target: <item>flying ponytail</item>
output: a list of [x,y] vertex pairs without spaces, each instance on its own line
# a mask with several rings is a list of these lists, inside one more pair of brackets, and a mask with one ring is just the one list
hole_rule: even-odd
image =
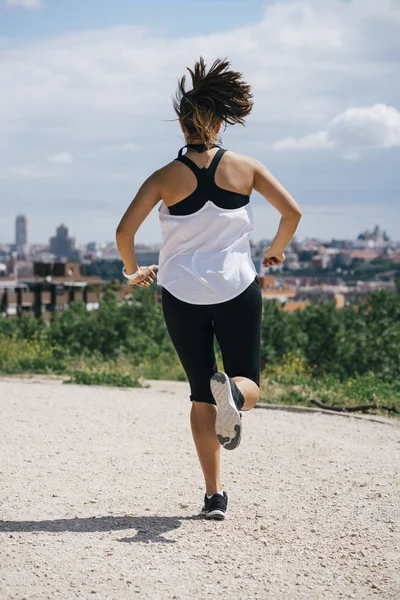
[[253,105],[250,86],[243,81],[241,73],[230,70],[230,62],[226,59],[216,59],[207,73],[204,58],[200,57],[193,69],[187,68],[191,76],[192,82],[192,89],[186,92],[186,76],[184,75],[179,81],[173,104],[174,109],[188,135],[188,142],[199,136],[206,146],[212,146],[218,138],[215,128],[221,122],[226,126],[236,124],[245,125],[245,119],[251,112]]

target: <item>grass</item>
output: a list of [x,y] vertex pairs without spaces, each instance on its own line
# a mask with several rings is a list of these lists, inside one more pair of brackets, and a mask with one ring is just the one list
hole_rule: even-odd
[[65,384],[97,385],[105,386],[126,387],[132,388],[143,387],[141,383],[137,379],[133,379],[128,375],[122,375],[119,373],[112,372],[108,373],[103,373],[83,371],[74,371],[69,379],[64,381]]
[[[56,374],[66,376],[65,383],[75,383],[87,385],[108,385],[122,387],[139,387],[143,385],[143,380],[159,379],[179,381],[186,381],[186,375],[175,354],[168,353],[153,359],[134,360],[135,358],[122,354],[112,360],[106,360],[99,355],[72,357],[62,348],[50,345],[46,338],[36,334],[30,341],[12,336],[0,336],[0,374]],[[330,406],[347,407],[375,403],[400,409],[400,382],[386,383],[373,373],[341,381],[330,375],[315,377],[312,370],[301,357],[288,353],[280,364],[267,366],[262,373],[261,382],[261,403],[314,406],[312,400],[316,399]],[[222,364],[218,346],[216,349],[218,364]],[[384,410],[377,410],[381,413],[386,414]]]
[[6,374],[41,373],[56,373],[60,374],[66,371],[66,366],[65,361],[61,358],[62,354],[62,349],[50,345],[47,340],[37,334],[31,339],[22,339],[15,336],[0,336],[0,372]]
[[9,375],[30,374],[55,374],[68,376],[65,382],[89,385],[111,385],[121,387],[139,387],[141,379],[160,379],[186,381],[186,375],[176,356],[172,355],[159,356],[156,360],[144,359],[140,362],[123,354],[114,359],[105,359],[100,355],[93,354],[89,356],[71,357],[64,349],[50,345],[46,338],[35,335],[32,339],[26,340],[12,336],[0,336],[0,373]]
[[[385,405],[400,410],[400,382],[387,383],[379,379],[376,374],[372,373],[347,379],[343,382],[331,375],[326,375],[319,377],[314,377],[311,369],[301,358],[288,354],[280,365],[272,365],[264,369],[261,380],[261,402],[272,404],[298,405],[316,407],[312,400],[316,399],[330,406],[339,407],[352,407],[369,404]],[[387,414],[385,410],[378,408],[376,412]]]
[[[137,363],[129,356],[122,354],[117,358],[112,360],[105,360],[100,356],[84,356],[67,360],[67,373],[73,375],[80,372],[81,383],[86,379],[85,374],[93,378],[95,373],[105,382],[112,377],[116,381],[126,381],[130,380],[139,382],[145,380],[163,380],[186,381],[186,376],[184,371],[180,364],[174,356],[166,356],[151,360],[147,359]],[[126,387],[122,383],[120,387]]]

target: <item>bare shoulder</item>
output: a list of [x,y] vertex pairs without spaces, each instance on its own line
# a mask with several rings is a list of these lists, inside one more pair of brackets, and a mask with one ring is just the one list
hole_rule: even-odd
[[167,178],[172,174],[176,173],[177,170],[179,170],[180,164],[177,160],[173,160],[172,161],[161,167],[156,171],[155,170],[154,176],[158,178],[160,182],[161,181],[166,179],[164,178]]
[[235,152],[229,150],[226,154],[224,159],[226,165],[231,165],[240,171],[244,171],[253,173],[253,176],[260,168],[264,168],[261,162],[256,159],[248,155],[243,154]]
[[228,150],[226,153],[224,161],[231,161],[238,164],[240,163],[246,165],[251,166],[256,162],[255,159],[247,155]]
[[176,162],[172,161],[172,162],[165,165],[156,170],[148,176],[146,180],[142,183],[141,189],[157,189],[160,193],[164,186],[166,181],[171,180],[171,174],[176,174],[175,167]]
[[254,189],[255,185],[255,180],[258,174],[264,169],[264,175],[267,170],[260,162],[251,156],[231,151],[228,151],[224,157],[225,165],[230,173],[235,173],[243,182],[247,182],[247,187],[250,189]]

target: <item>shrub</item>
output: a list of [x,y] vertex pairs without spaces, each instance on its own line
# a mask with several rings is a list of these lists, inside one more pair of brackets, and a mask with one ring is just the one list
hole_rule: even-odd
[[48,373],[52,372],[61,373],[65,371],[65,365],[60,358],[60,348],[50,345],[47,339],[38,335],[34,335],[29,339],[21,339],[16,335],[8,336],[0,335],[0,371],[7,374],[32,373]]
[[137,379],[133,379],[128,375],[122,375],[119,373],[104,373],[81,371],[76,371],[71,374],[71,378],[63,382],[67,384],[75,383],[73,384],[92,385],[102,385],[120,387],[128,387],[137,388],[142,386]]
[[[4,372],[61,372],[67,369],[72,372],[74,364],[81,359],[85,365],[92,363],[95,371],[102,370],[101,364],[129,364],[126,374],[138,373],[153,378],[171,378],[185,380],[185,375],[165,326],[161,305],[155,296],[153,287],[134,289],[129,301],[120,301],[112,290],[106,290],[98,311],[89,312],[81,301],[74,302],[63,312],[53,314],[49,324],[25,314],[16,319],[0,318],[0,369]],[[400,295],[378,290],[365,298],[357,299],[352,306],[337,310],[333,302],[323,302],[292,313],[285,312],[276,300],[264,302],[261,330],[261,356],[263,369],[267,375],[286,381],[302,380],[315,376],[322,378],[330,375],[340,381],[371,374],[382,382],[397,382],[400,378]],[[216,341],[214,347],[219,364],[222,357]]]

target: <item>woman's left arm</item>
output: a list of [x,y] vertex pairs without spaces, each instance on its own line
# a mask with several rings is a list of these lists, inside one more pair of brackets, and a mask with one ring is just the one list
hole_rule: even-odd
[[[140,226],[152,210],[161,199],[159,180],[159,172],[155,171],[143,184],[123,216],[116,230],[116,239],[118,250],[125,267],[127,273],[133,273],[137,271],[139,267],[137,263],[135,252],[134,241],[135,235]],[[139,282],[141,277],[137,277]]]

